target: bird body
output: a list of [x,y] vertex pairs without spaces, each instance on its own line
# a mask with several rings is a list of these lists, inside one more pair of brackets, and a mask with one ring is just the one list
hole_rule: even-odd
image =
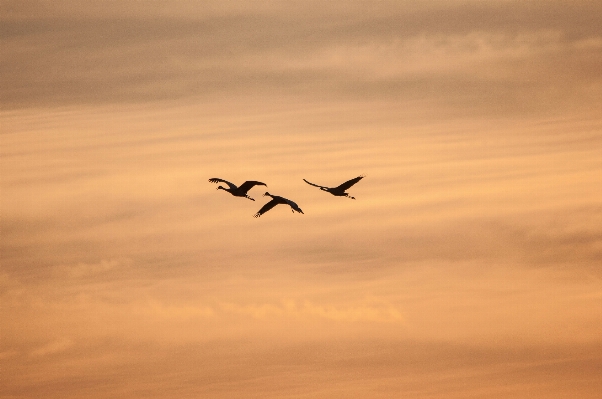
[[251,200],[256,201],[254,199],[247,195],[247,193],[250,189],[256,185],[262,185],[267,187],[267,184],[257,181],[246,181],[238,187],[232,183],[222,179],[218,178],[211,178],[208,182],[217,183],[222,182],[229,186],[228,187],[218,186],[216,190],[223,190],[228,192],[234,196],[247,198]]
[[256,219],[262,215],[279,204],[286,204],[290,206],[293,213],[296,212],[304,214],[300,207],[294,202],[290,200],[280,196],[276,196],[266,192],[263,196],[271,196],[272,200],[265,204],[254,216]]
[[325,191],[335,196],[342,196],[347,197],[351,199],[356,199],[345,192],[348,189],[361,180],[365,176],[359,176],[349,180],[336,187],[331,187],[333,188],[318,185],[310,182],[305,179],[302,179],[308,184],[319,188],[323,191]]

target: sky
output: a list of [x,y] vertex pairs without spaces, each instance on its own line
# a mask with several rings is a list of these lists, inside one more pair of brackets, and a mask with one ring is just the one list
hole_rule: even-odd
[[[602,3],[594,1],[258,1],[52,1],[0,1],[0,397],[5,398],[467,398],[598,398],[602,384]],[[248,191],[254,202],[219,191],[209,178],[222,178],[238,185],[249,179],[267,183]],[[333,187],[360,174],[366,177],[348,191],[356,200],[332,196],[302,181]],[[294,200],[304,211],[302,215],[281,204],[257,219],[252,216],[268,201],[265,191]]]

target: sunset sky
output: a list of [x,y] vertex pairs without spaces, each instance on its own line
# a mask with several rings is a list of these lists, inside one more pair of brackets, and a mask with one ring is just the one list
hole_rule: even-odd
[[[0,2],[0,398],[488,398],[599,398],[602,386],[602,1],[562,1],[450,0],[440,1],[145,1],[17,0]],[[239,184],[247,180],[265,181],[269,192],[296,201],[304,215],[281,204],[257,219],[252,217],[269,199],[260,185],[249,190],[255,202],[229,195],[207,180],[215,176]],[[348,191],[356,200],[333,196],[303,182],[334,186],[359,175],[367,176]]]

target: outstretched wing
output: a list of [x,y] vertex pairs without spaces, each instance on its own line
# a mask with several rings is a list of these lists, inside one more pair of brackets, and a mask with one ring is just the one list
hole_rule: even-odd
[[314,184],[310,182],[305,179],[303,179],[307,184],[317,187],[321,188],[328,189],[328,187],[326,187]]
[[231,189],[237,189],[237,186],[232,183],[222,179],[218,178],[211,178],[207,181],[214,183],[218,183],[221,182],[226,183],[229,187]]
[[245,181],[238,189],[238,191],[242,194],[246,194],[248,191],[249,190],[256,185],[262,185],[267,187],[267,185],[265,183],[257,181]]
[[274,207],[280,202],[274,199],[272,199],[272,200],[264,205],[254,216],[256,218],[260,217],[260,216]]
[[364,176],[359,176],[355,178],[354,178],[343,183],[334,189],[337,190],[345,191],[361,180]]
[[293,210],[294,211],[304,214],[304,213],[301,209],[296,203],[291,200],[285,199],[288,204]]

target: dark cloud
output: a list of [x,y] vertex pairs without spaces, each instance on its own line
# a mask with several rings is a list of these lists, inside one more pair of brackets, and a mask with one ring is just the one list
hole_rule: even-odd
[[[89,103],[140,102],[249,93],[293,93],[306,98],[316,97],[372,99],[383,98],[406,100],[426,99],[458,108],[484,105],[499,112],[530,110],[573,103],[586,94],[590,100],[600,93],[590,90],[600,78],[597,72],[602,50],[597,6],[590,2],[563,4],[557,2],[529,3],[500,2],[491,4],[480,3],[431,3],[420,6],[392,3],[378,3],[375,7],[361,2],[354,7],[312,5],[303,13],[294,5],[285,7],[231,8],[193,7],[185,3],[168,12],[158,4],[143,10],[135,7],[86,13],[84,7],[68,2],[47,17],[33,6],[15,6],[19,10],[4,17],[2,23],[2,103],[5,108]],[[404,65],[422,51],[431,64],[440,62],[439,70],[407,72]],[[403,43],[418,38],[425,38],[424,48],[408,49]],[[460,69],[449,64],[466,57]],[[590,48],[578,46],[582,40],[590,40]],[[491,55],[480,56],[484,44]],[[354,58],[368,47],[362,59]],[[388,77],[381,74],[382,68],[389,70]],[[525,54],[512,54],[516,48]]]

